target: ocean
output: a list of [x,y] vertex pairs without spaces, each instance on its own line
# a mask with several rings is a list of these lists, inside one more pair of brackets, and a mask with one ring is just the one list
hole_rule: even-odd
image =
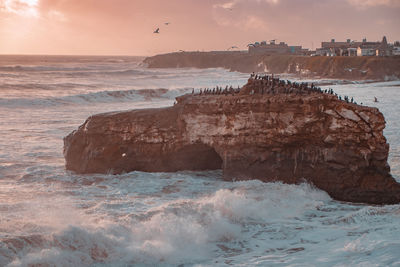
[[[249,75],[220,69],[147,69],[138,57],[30,56],[0,56],[0,266],[327,266],[400,266],[400,205],[375,206],[340,202],[309,184],[291,185],[279,183],[263,183],[257,180],[232,182],[222,181],[222,171],[162,173],[133,172],[119,175],[92,174],[80,175],[65,170],[63,154],[63,137],[74,130],[93,114],[111,111],[169,106],[173,104],[176,96],[201,88],[230,85],[235,87],[245,85]],[[364,105],[378,107],[385,117],[387,124],[384,133],[390,145],[389,163],[393,177],[400,183],[400,81],[347,83],[342,80],[311,80],[344,95],[348,95]],[[380,102],[373,102],[375,96]]]

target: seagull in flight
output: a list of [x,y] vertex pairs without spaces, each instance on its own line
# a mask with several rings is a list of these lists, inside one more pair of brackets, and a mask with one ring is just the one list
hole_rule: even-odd
[[158,34],[159,32],[159,28],[158,28],[152,33]]
[[170,23],[171,22],[165,22],[167,23],[163,23],[168,26]]

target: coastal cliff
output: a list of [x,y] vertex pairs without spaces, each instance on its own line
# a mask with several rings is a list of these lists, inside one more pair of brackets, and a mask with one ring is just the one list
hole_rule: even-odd
[[280,73],[286,73],[306,77],[330,78],[354,80],[368,79],[375,80],[391,80],[400,78],[400,56],[392,57],[378,57],[374,56],[364,57],[331,57],[319,56],[313,57],[307,56],[285,55],[254,55],[243,52],[181,52],[175,53],[164,54],[146,58],[144,62],[150,68],[183,68],[187,67],[200,68],[224,68],[233,71],[237,71],[246,73],[257,72]]
[[177,98],[177,104],[172,107],[156,109],[144,109],[100,114],[89,117],[79,128],[64,138],[64,153],[67,169],[80,173],[118,173],[134,171],[159,172],[173,172],[181,170],[195,170],[222,169],[224,179],[229,180],[259,179],[266,182],[281,181],[288,183],[300,183],[306,181],[325,191],[334,199],[346,201],[379,204],[392,204],[400,202],[400,186],[391,175],[387,160],[389,147],[383,134],[385,123],[383,115],[375,108],[367,107],[340,100],[334,94],[308,89],[294,89],[289,85],[274,83],[265,89],[261,85],[269,82],[250,80],[240,91],[213,92],[206,94],[188,94]]

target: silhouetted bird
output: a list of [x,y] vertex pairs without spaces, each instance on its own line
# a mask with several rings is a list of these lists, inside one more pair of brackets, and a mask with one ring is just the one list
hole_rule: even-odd
[[170,23],[171,22],[165,22],[167,23],[163,23],[168,26]]
[[159,32],[159,28],[158,28],[152,33],[158,34]]

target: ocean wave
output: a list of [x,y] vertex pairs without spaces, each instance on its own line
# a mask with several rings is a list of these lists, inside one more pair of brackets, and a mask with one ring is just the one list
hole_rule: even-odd
[[[111,209],[116,212],[125,210],[125,213],[113,219],[90,218],[91,211],[85,214],[71,208],[71,200],[63,198],[53,203],[44,204],[47,210],[52,211],[46,221],[39,216],[44,213],[41,206],[39,215],[35,212],[36,203],[29,203],[34,207],[26,210],[31,215],[32,230],[38,222],[51,233],[23,235],[0,239],[0,262],[7,266],[58,265],[90,266],[97,264],[120,266],[139,264],[172,265],[200,263],[215,258],[225,259],[247,253],[255,244],[246,244],[246,240],[257,239],[261,235],[266,233],[281,239],[282,231],[280,223],[301,217],[306,213],[322,205],[331,199],[324,192],[317,190],[306,184],[300,186],[277,183],[263,183],[259,181],[247,181],[245,182],[226,183],[227,187],[195,197],[178,199],[162,202],[150,209],[140,212],[126,212],[126,206],[138,205],[140,203],[125,203],[124,199],[119,199],[119,207],[109,207],[113,200],[112,194],[107,201],[102,201],[93,207],[96,211]],[[65,221],[63,226],[59,216],[76,214]],[[181,190],[191,190],[181,183]],[[295,231],[290,227],[285,232]],[[287,253],[293,253],[289,246]],[[283,239],[291,239],[290,234]],[[148,200],[152,199],[151,195],[147,195]],[[165,181],[158,182],[165,185]],[[40,200],[37,204],[43,204]]]
[[104,76],[122,76],[120,77],[128,76],[137,77],[139,78],[149,76],[148,78],[166,78],[193,77],[205,76],[214,77],[223,77],[227,75],[238,75],[238,73],[231,73],[226,70],[221,68],[207,69],[186,68],[184,69],[154,69],[142,68],[139,63],[134,64],[130,63],[131,64],[123,64],[111,65],[105,64],[76,66],[62,65],[20,65],[0,66],[0,74],[3,75],[21,74],[38,75],[48,74],[49,75],[55,75],[65,77],[81,77]]
[[139,89],[116,91],[105,91],[97,92],[86,94],[82,94],[64,97],[58,100],[62,102],[66,101],[71,103],[88,102],[122,102],[136,100],[141,101],[146,100],[148,101],[155,98],[173,99],[177,96],[187,92],[191,89],[189,88],[184,88],[171,90],[163,88],[157,89]]
[[95,76],[108,77],[121,77],[133,79],[144,79],[148,80],[163,79],[170,79],[193,78],[197,78],[206,77],[210,79],[215,78],[222,77],[226,76],[226,70],[220,69],[208,69],[204,70],[194,69],[189,69],[183,70],[179,72],[175,69],[145,69],[127,68],[129,69],[101,70],[72,71],[59,72],[60,74],[66,77],[91,77]]
[[21,76],[20,74],[4,73],[0,73],[0,77],[7,78],[20,78]]
[[[309,265],[311,259],[317,263],[325,263],[329,266],[348,264],[359,265],[382,263],[387,266],[396,261],[399,244],[397,219],[400,215],[398,206],[375,207],[345,204],[334,201],[324,192],[308,184],[292,185],[280,183],[264,183],[258,180],[234,182],[225,182],[218,178],[221,172],[204,172],[150,173],[135,172],[119,175],[72,175],[59,180],[63,187],[57,186],[57,180],[51,180],[52,187],[43,186],[42,190],[32,189],[37,183],[24,182],[20,184],[23,197],[13,196],[20,202],[13,206],[4,204],[4,218],[19,214],[12,222],[3,221],[8,237],[0,236],[0,266],[137,266],[147,265],[166,266],[191,265],[213,266],[240,265],[254,266]],[[29,189],[35,194],[35,199],[29,197]],[[355,220],[346,219],[354,216]]]
[[131,64],[127,66],[121,65],[114,66],[102,65],[69,66],[54,66],[50,65],[48,66],[44,65],[34,66],[19,65],[9,66],[0,66],[0,71],[9,75],[15,73],[21,74],[22,73],[34,73],[38,72],[39,74],[48,73],[58,73],[59,75],[70,76],[78,76],[101,75],[137,75],[141,76],[146,75],[150,75],[154,73],[158,73],[162,74],[166,72],[158,70],[152,70],[140,68],[137,68],[137,64]]
[[117,70],[92,70],[70,71],[66,71],[60,72],[60,75],[67,77],[82,77],[101,76],[124,76],[141,77],[145,77],[151,75],[152,75],[153,72],[148,71],[139,69],[119,69]]
[[186,88],[170,89],[161,88],[157,89],[140,89],[112,91],[104,91],[66,96],[59,97],[39,98],[0,98],[0,107],[17,107],[28,108],[38,106],[76,105],[91,103],[107,103],[120,102],[143,101],[150,101],[153,99],[173,99],[176,97],[185,93],[191,92],[192,88]]
[[58,83],[55,82],[51,83],[0,83],[0,88],[3,90],[16,90],[20,92],[26,90],[66,90],[78,88],[81,89],[96,88],[99,86],[96,84],[87,84],[70,82]]
[[61,72],[66,71],[75,71],[92,70],[92,68],[84,67],[77,67],[57,66],[49,66],[41,65],[37,66],[37,65],[32,66],[22,65],[15,65],[11,66],[0,66],[0,71],[9,72],[36,72],[57,71]]
[[140,63],[136,62],[126,63],[123,61],[105,61],[108,63],[102,63],[100,62],[92,64],[81,64],[77,63],[73,64],[67,64],[45,65],[6,65],[0,66],[0,72],[19,72],[17,73],[26,72],[58,72],[62,73],[64,72],[68,73],[81,72],[87,73],[88,72],[102,72],[106,73],[108,72],[112,73],[113,72],[143,70],[143,69],[138,68]]

